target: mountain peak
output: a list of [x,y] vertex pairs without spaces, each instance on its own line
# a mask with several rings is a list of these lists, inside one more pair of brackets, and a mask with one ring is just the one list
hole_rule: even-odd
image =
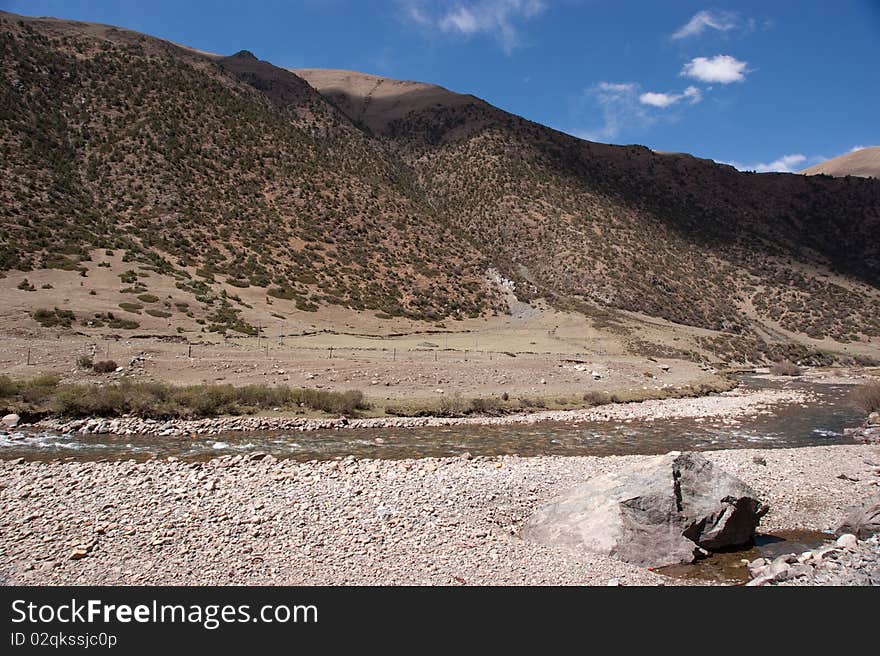
[[243,59],[248,60],[258,61],[257,57],[249,50],[243,49],[231,56],[233,58]]
[[383,133],[393,121],[400,119],[413,112],[418,112],[436,106],[457,107],[473,103],[486,104],[472,95],[456,93],[440,86],[422,82],[397,80],[367,73],[337,69],[291,69],[293,73],[304,79],[321,94],[330,99],[354,121],[366,125],[375,132]]

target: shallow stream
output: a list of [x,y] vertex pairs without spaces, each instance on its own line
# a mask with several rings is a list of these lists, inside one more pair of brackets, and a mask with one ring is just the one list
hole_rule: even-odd
[[842,433],[845,427],[858,425],[862,417],[844,403],[849,386],[808,383],[796,379],[783,381],[746,377],[741,382],[745,389],[791,388],[808,390],[816,398],[809,403],[775,406],[771,412],[732,419],[715,418],[695,419],[557,422],[520,425],[321,430],[312,432],[267,432],[233,433],[201,437],[174,437],[61,434],[23,430],[0,435],[0,458],[24,458],[30,460],[135,460],[173,456],[186,460],[200,460],[228,454],[263,452],[300,461],[333,459],[352,455],[362,458],[392,459],[455,456],[467,452],[473,455],[600,455],[659,454],[674,450],[709,450],[739,448],[778,448],[851,443]]

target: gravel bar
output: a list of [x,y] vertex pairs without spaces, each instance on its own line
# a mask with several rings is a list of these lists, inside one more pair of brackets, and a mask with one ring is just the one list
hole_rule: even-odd
[[[529,544],[517,537],[522,524],[538,505],[589,477],[626,467],[647,456],[449,458],[394,461],[345,459],[340,461],[299,463],[256,454],[189,463],[174,460],[44,463],[0,461],[0,582],[8,584],[192,584],[356,584],[379,585],[414,584],[539,584],[604,585],[614,580],[624,585],[695,584],[699,581],[680,581],[610,558]],[[880,445],[850,445],[776,450],[731,450],[706,453],[708,459],[751,484],[772,506],[761,527],[764,531],[793,528],[824,529],[836,526],[846,507],[875,491],[880,480]]]

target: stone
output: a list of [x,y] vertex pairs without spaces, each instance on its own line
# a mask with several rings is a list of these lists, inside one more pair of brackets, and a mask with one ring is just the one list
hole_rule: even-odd
[[84,558],[88,555],[88,550],[81,547],[77,547],[70,552],[69,559],[72,560],[78,560]]
[[753,577],[757,576],[763,572],[767,568],[769,564],[768,560],[764,558],[758,558],[748,563],[748,568],[750,573]]
[[858,540],[856,536],[850,533],[846,533],[837,538],[836,543],[841,548],[853,550],[857,549],[858,545]]
[[767,568],[765,575],[770,576],[775,580],[784,580],[785,574],[789,571],[790,567],[789,560],[793,555],[784,554],[774,559]]
[[873,535],[880,533],[880,494],[875,494],[861,503],[850,508],[844,513],[844,519],[835,532],[839,535],[851,534],[860,539],[866,539]]
[[3,416],[0,420],[4,427],[13,428],[17,426],[20,421],[20,415],[13,413]]
[[655,567],[692,562],[699,547],[710,550],[749,543],[759,522],[768,509],[745,483],[716,467],[701,454],[692,452],[671,452],[642,462],[628,470],[596,477],[569,491],[537,510],[525,524],[522,533],[524,540],[613,556],[638,565]]
[[870,425],[880,425],[880,412],[873,412],[868,415],[867,422]]

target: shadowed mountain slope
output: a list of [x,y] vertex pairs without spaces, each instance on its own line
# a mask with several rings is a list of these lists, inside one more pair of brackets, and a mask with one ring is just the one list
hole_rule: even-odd
[[[752,174],[687,155],[656,153],[640,146],[613,146],[583,141],[499,110],[478,99],[423,85],[399,84],[349,72],[301,70],[300,74],[344,111],[352,111],[397,150],[403,160],[415,170],[425,194],[484,250],[504,273],[535,288],[533,293],[575,295],[593,302],[709,328],[745,334],[753,321],[764,319],[799,333],[847,340],[880,333],[877,288],[880,277],[880,185],[875,181],[822,179],[786,174]],[[369,93],[386,90],[377,100],[394,111],[387,121],[380,121]]]
[[520,300],[543,296],[560,308],[579,311],[597,321],[613,321],[615,313],[628,312],[713,331],[713,347],[720,356],[756,361],[772,356],[775,344],[806,339],[810,344],[866,342],[880,337],[880,180],[749,173],[683,154],[659,154],[641,146],[614,146],[584,141],[502,111],[475,97],[416,82],[402,82],[348,71],[278,68],[245,51],[223,58],[112,27],[0,14],[0,176],[0,268],[53,267],[75,271],[93,247],[122,249],[130,260],[175,276],[205,303],[226,308],[213,283],[265,288],[267,296],[294,300],[301,310],[336,305],[431,321],[484,315],[506,310],[502,292],[491,280],[490,268],[515,282]]

